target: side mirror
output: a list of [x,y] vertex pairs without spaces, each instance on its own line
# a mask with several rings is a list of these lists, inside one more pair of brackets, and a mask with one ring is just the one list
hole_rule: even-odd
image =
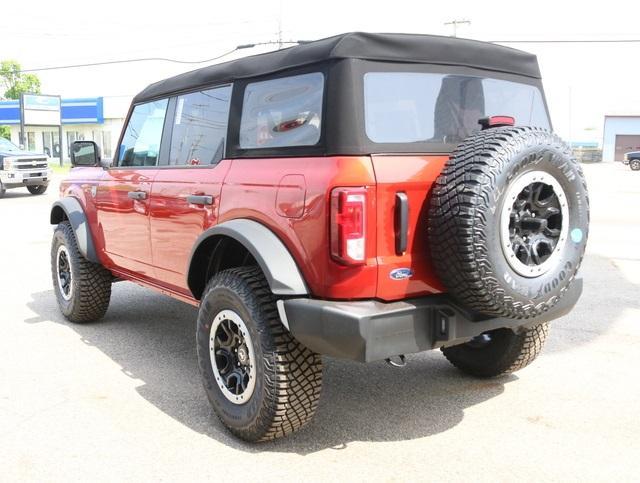
[[70,155],[71,159],[71,163],[73,167],[96,167],[101,165],[100,162],[101,158],[99,146],[94,141],[76,141],[72,143]]

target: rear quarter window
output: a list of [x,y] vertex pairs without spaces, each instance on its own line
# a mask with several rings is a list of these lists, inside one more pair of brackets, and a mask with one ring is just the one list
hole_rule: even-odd
[[517,125],[523,125],[549,128],[550,124],[540,90],[535,86],[497,79],[471,76],[427,73],[389,72],[369,72],[364,75],[365,127],[367,137],[375,143],[425,143],[443,144],[458,143],[480,128],[478,120],[486,116],[505,115],[514,117]]
[[239,141],[241,149],[249,149],[316,145],[320,139],[324,82],[324,75],[320,73],[305,74],[250,83],[245,87],[240,126]]

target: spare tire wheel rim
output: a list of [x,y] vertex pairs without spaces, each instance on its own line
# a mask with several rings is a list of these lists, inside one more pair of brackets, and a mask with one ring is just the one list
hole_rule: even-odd
[[254,392],[256,380],[255,357],[249,330],[240,316],[232,310],[222,310],[214,317],[210,332],[210,356],[212,368],[216,383],[227,400],[235,404],[245,404]]
[[58,287],[62,298],[67,302],[71,300],[73,293],[72,275],[71,266],[71,258],[65,245],[59,245],[56,256],[56,267]]
[[516,178],[508,188],[503,201],[500,223],[500,237],[503,252],[510,267],[518,274],[527,277],[537,277],[547,272],[557,264],[562,255],[562,249],[567,238],[569,223],[569,213],[566,195],[561,185],[552,174],[542,171],[529,171]]

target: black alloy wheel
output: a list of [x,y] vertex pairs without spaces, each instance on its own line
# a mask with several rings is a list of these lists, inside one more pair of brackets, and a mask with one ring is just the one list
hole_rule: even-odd
[[565,192],[552,174],[540,171],[529,171],[520,177],[509,187],[505,200],[506,205],[503,209],[501,237],[504,252],[512,269],[521,275],[529,277],[546,272],[554,258],[558,257],[560,249],[559,245],[567,238],[568,212]]

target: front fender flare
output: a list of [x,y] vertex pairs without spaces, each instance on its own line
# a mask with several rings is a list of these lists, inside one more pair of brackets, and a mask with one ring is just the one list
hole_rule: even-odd
[[204,241],[211,237],[218,236],[224,236],[232,238],[244,246],[252,255],[262,270],[273,294],[285,296],[300,295],[308,295],[308,289],[292,255],[283,243],[270,229],[259,223],[248,219],[235,219],[217,225],[203,232],[196,241],[190,255],[187,276],[187,283],[191,278],[194,256]]
[[75,197],[65,197],[55,202],[52,206],[50,214],[50,224],[57,224],[61,222],[66,218],[68,219],[74,232],[80,253],[88,260],[94,263],[100,263],[97,256],[93,239],[86,217],[85,213],[80,202]]

